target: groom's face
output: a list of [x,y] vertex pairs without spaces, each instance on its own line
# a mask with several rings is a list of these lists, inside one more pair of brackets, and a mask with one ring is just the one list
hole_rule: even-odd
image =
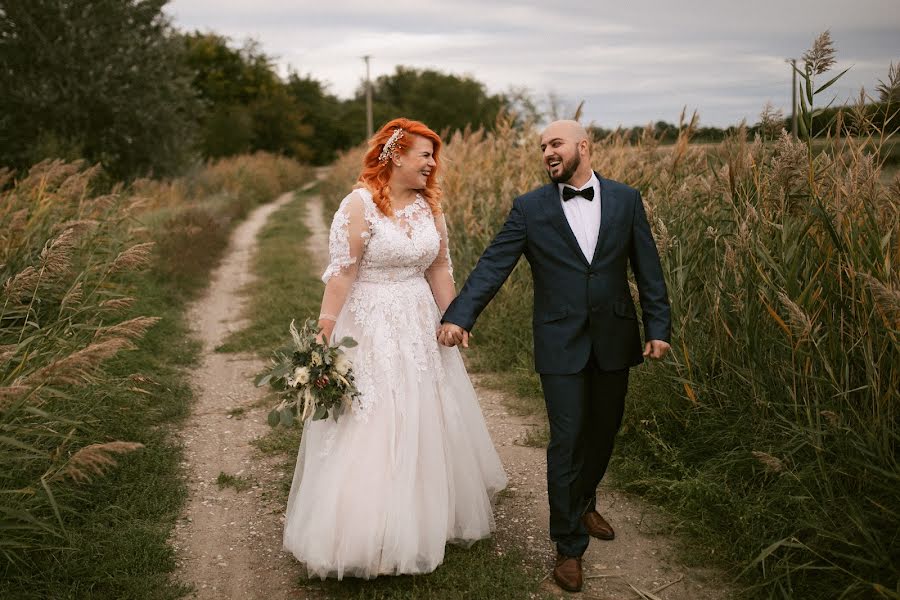
[[543,154],[543,159],[549,178],[555,183],[568,183],[581,165],[581,158],[578,147],[573,139],[568,139],[562,134],[556,135],[552,132],[547,132],[541,141],[541,147]]

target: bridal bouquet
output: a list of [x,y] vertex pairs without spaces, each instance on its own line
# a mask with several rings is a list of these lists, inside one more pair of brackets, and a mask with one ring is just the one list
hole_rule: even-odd
[[279,392],[281,403],[268,414],[268,423],[273,427],[279,424],[290,425],[296,417],[302,421],[311,416],[313,420],[322,420],[330,416],[336,420],[360,394],[355,385],[351,365],[341,347],[351,348],[358,344],[351,337],[345,337],[335,345],[329,345],[327,338],[324,343],[316,341],[318,330],[315,320],[307,320],[298,332],[293,319],[290,325],[291,343],[285,347],[275,351],[270,367],[256,378],[255,382],[258,388],[267,384]]

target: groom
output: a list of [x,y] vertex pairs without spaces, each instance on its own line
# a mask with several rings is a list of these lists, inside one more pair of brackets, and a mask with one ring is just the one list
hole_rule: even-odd
[[[438,336],[442,344],[468,347],[469,331],[523,254],[531,265],[534,293],[534,360],[541,380],[550,426],[550,440],[547,451],[547,471],[550,512],[550,534],[557,547],[557,560],[553,575],[558,585],[569,591],[579,591],[583,584],[581,560],[591,536],[604,540],[614,539],[614,530],[596,510],[595,491],[606,470],[623,414],[629,371],[646,357],[660,359],[669,351],[670,311],[658,254],[638,190],[600,176],[591,169],[588,133],[575,121],[555,121],[542,132],[541,143],[544,165],[552,182],[516,198],[504,226],[479,259],[457,298],[446,310]],[[629,263],[638,287],[645,341],[642,353],[638,320],[629,288],[627,269]]]

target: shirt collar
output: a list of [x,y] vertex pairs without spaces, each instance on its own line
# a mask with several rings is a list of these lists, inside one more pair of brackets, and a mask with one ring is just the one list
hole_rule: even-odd
[[596,192],[599,187],[599,181],[595,172],[592,171],[591,177],[585,184],[585,185],[579,188],[566,184],[557,184],[558,192],[561,196],[564,187],[569,187],[578,191],[586,189],[594,185]]

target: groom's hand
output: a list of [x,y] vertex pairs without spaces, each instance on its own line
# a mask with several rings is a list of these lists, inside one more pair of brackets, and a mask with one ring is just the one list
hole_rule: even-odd
[[442,345],[450,347],[462,344],[464,348],[469,348],[468,343],[470,335],[468,331],[457,325],[452,323],[443,323],[438,331],[438,340]]
[[643,351],[643,356],[658,360],[663,358],[668,352],[671,346],[667,342],[660,340],[651,340],[646,343],[644,353]]

